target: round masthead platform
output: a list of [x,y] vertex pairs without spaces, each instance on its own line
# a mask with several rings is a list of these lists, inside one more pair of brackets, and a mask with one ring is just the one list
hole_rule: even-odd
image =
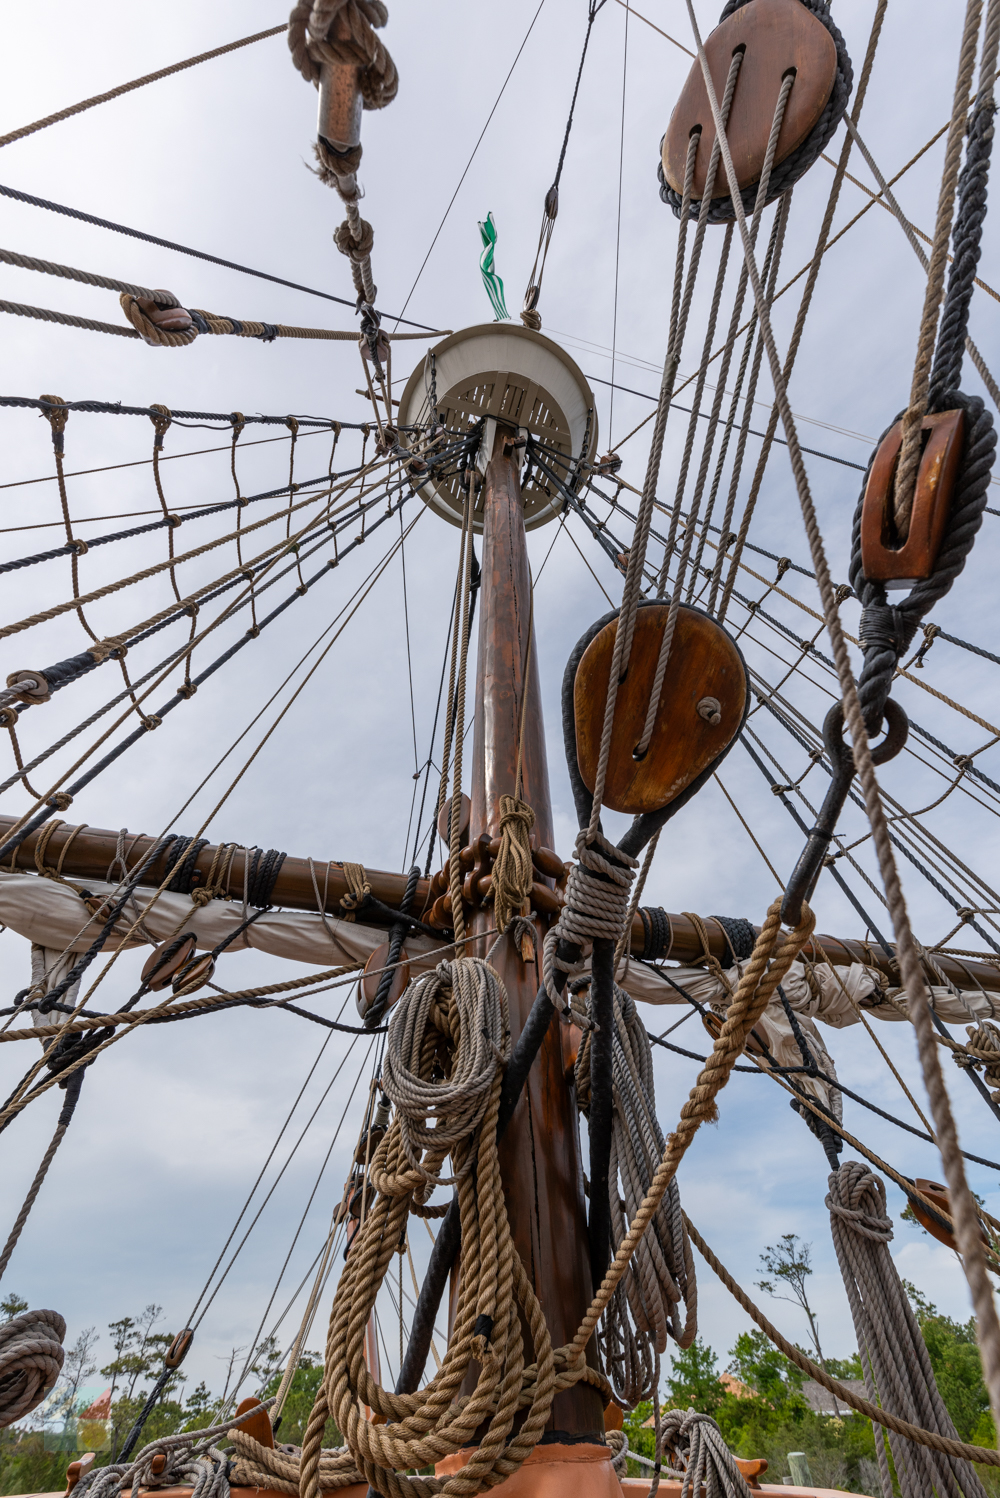
[[[593,393],[575,362],[559,345],[540,334],[513,323],[494,323],[471,327],[447,337],[431,349],[409,377],[400,402],[398,423],[403,427],[431,421],[431,379],[436,381],[438,418],[450,434],[464,433],[485,417],[484,433],[477,460],[482,472],[490,458],[498,419],[545,443],[541,461],[564,483],[571,464],[592,460],[597,447],[597,421]],[[526,473],[522,466],[522,496],[525,528],[540,526],[560,512],[564,504],[555,481],[533,462]],[[423,491],[434,509],[453,524],[462,523],[463,497],[458,474],[433,480]],[[482,514],[474,517],[474,530],[482,532]],[[523,466],[525,449],[517,449]]]

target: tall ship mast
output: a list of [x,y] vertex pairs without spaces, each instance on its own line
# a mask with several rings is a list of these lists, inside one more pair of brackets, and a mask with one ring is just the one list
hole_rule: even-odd
[[[53,1422],[96,1433],[91,1451],[64,1444],[66,1495],[467,1498],[498,1487],[507,1498],[733,1498],[757,1491],[983,1498],[994,1490],[1000,1401],[1000,1220],[988,1210],[1000,1109],[1000,898],[981,869],[1000,807],[990,625],[996,386],[983,297],[997,299],[985,248],[1000,0],[957,2],[933,22],[950,80],[933,107],[946,123],[890,181],[867,141],[887,4],[836,16],[823,0],[728,0],[716,22],[688,0],[666,30],[623,0],[575,6],[564,124],[533,139],[555,162],[521,309],[509,315],[500,222],[479,221],[481,320],[453,329],[417,322],[412,290],[377,282],[385,237],[414,227],[376,203],[392,179],[371,162],[408,66],[381,0],[302,0],[284,23],[182,60],[10,131],[4,148],[234,51],[274,61],[279,36],[319,106],[311,171],[334,196],[336,265],[321,289],[4,185],[10,202],[126,237],[168,273],[195,260],[256,308],[291,293],[338,304],[339,328],[218,314],[162,289],[19,251],[0,250],[18,288],[41,275],[119,298],[114,321],[13,299],[0,302],[11,323],[181,366],[170,404],[102,399],[66,392],[0,395],[9,449],[48,471],[6,483],[3,727],[11,744],[0,792],[0,920],[10,961],[0,1041],[10,1076],[0,1129],[22,1154],[32,1118],[42,1143],[28,1173],[12,1170],[0,1271],[0,1422],[16,1453]],[[264,1163],[246,1161],[243,1209],[202,1224],[186,1278],[191,1314],[141,1366],[149,1384],[123,1424],[114,1390],[83,1399],[88,1345],[67,1345],[65,1314],[19,1300],[18,1274],[67,1295],[62,1253],[37,1228],[93,1098],[128,1057],[203,1035],[214,1066],[257,1024],[314,1025],[322,1046]],[[854,1373],[823,1354],[799,1240],[763,1209],[719,1255],[701,1230],[710,1130],[723,1139],[742,1075],[769,1079],[796,1116],[784,1126],[831,1230]],[[664,301],[659,389],[626,433],[610,399],[637,400],[617,328],[630,30],[690,64],[669,100],[647,194]],[[580,368],[603,349],[546,326],[553,282],[584,219],[567,180],[616,9],[625,32],[610,381]],[[218,1399],[163,1415],[246,1265],[237,1261],[286,1170],[275,1154],[308,1088],[336,1064],[299,1143],[329,1097],[339,1119],[260,1320]],[[234,411],[189,373],[215,339],[323,347],[337,375],[329,414]],[[962,1426],[936,1376],[927,1302],[899,1273],[887,1187],[947,1257],[981,1394],[980,1424]],[[798,411],[822,385],[806,322],[820,305],[882,369],[871,437]],[[857,221],[892,234],[884,298],[919,263],[905,340],[882,346],[825,257]],[[827,1486],[804,1452],[748,1453],[721,1414],[723,1399],[825,1417],[861,1443]],[[709,862],[720,891],[736,838],[757,860],[735,916],[654,904]],[[755,1354],[751,1384],[709,1371],[698,1322],[708,1283]],[[112,1264],[128,1187],[108,1180],[79,1225]],[[901,207],[895,184],[934,145],[936,199],[920,227]],[[808,1351],[781,1327],[759,1259],[809,1320]],[[877,1049],[879,1088],[840,1063],[852,1027]],[[332,712],[354,760],[313,769]],[[118,461],[111,431],[142,431],[149,455]],[[130,509],[111,509],[100,486],[126,467]],[[413,751],[408,822],[390,783]],[[84,820],[102,806],[146,833]],[[322,671],[351,651],[335,695]],[[789,1145],[760,1144],[772,1170]],[[848,185],[862,209],[837,218]],[[151,1106],[128,1127],[157,1130]]]

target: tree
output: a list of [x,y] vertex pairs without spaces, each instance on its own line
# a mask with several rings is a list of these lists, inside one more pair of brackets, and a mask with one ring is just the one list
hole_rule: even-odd
[[975,1318],[971,1317],[966,1323],[959,1323],[945,1316],[910,1282],[902,1280],[922,1334],[938,1388],[961,1439],[979,1444],[993,1444],[994,1438],[989,1412],[989,1399],[984,1383],[976,1336]]
[[65,1400],[65,1423],[67,1428],[71,1419],[78,1413],[77,1405],[80,1386],[97,1371],[97,1364],[93,1352],[96,1342],[100,1339],[95,1327],[91,1326],[81,1332],[74,1345],[65,1355],[62,1377]]
[[2,1316],[2,1324],[8,1323],[29,1308],[29,1303],[14,1292],[10,1292],[6,1298],[0,1301],[0,1316]]
[[209,1423],[208,1417],[215,1405],[214,1399],[210,1392],[206,1383],[202,1380],[187,1398],[185,1408],[188,1421],[193,1427]]
[[810,1335],[819,1360],[825,1366],[818,1333],[818,1321],[808,1299],[806,1283],[812,1273],[811,1260],[811,1245],[800,1241],[796,1234],[783,1234],[776,1246],[769,1246],[759,1257],[764,1268],[780,1282],[780,1286],[791,1293],[786,1294],[771,1280],[757,1281],[757,1287],[773,1297],[798,1305],[805,1312],[809,1325]]
[[763,1332],[756,1330],[740,1334],[730,1354],[732,1360],[726,1370],[772,1408],[779,1411],[797,1398],[804,1405],[800,1392],[803,1379],[801,1372],[781,1353],[774,1347]]
[[251,1369],[258,1382],[260,1391],[258,1397],[264,1398],[263,1390],[269,1386],[277,1374],[279,1383],[284,1364],[284,1356],[272,1333],[258,1345],[251,1363]]
[[[322,1360],[317,1353],[303,1352],[289,1387],[280,1418],[275,1425],[275,1433],[284,1444],[301,1445],[323,1374]],[[323,1446],[330,1447],[342,1444],[341,1437],[333,1421],[328,1420],[323,1437]],[[263,1399],[276,1395],[281,1381],[281,1372],[276,1372],[260,1392]]]
[[[121,1441],[131,1428],[148,1396],[140,1386],[144,1380],[158,1376],[163,1370],[163,1359],[173,1339],[171,1334],[154,1332],[153,1328],[162,1316],[162,1306],[150,1302],[138,1317],[125,1317],[108,1325],[115,1356],[100,1372],[111,1379],[112,1423],[112,1449],[114,1458]],[[171,1430],[176,1429],[183,1416],[183,1407],[169,1398],[187,1378],[176,1369],[160,1390],[156,1408],[161,1409],[169,1402],[175,1414]],[[150,1439],[169,1432],[150,1427]],[[162,1414],[157,1425],[164,1421]]]
[[678,1351],[673,1355],[670,1374],[665,1381],[669,1397],[669,1407],[685,1409],[692,1408],[702,1413],[713,1415],[727,1393],[717,1375],[717,1357],[713,1349],[698,1336],[688,1349]]

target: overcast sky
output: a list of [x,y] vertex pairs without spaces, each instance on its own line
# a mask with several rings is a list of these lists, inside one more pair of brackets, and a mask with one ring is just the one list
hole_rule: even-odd
[[[347,1114],[264,1326],[269,1331],[317,1254],[343,1182],[371,1069],[371,1055],[290,1015],[239,1011],[137,1034],[99,1058],[2,1287],[66,1314],[70,1335],[160,1302],[168,1329],[182,1326],[320,1048],[326,1045],[275,1160],[280,1161],[317,1103],[320,1109],[199,1332],[186,1372],[219,1388],[228,1349],[252,1342],[342,1113]],[[402,77],[395,104],[363,119],[365,215],[374,225],[379,306],[438,329],[459,329],[492,316],[478,270],[478,220],[495,214],[498,267],[515,317],[531,265],[544,196],[555,168],[585,26],[585,0],[512,0],[501,6],[396,2],[385,37]],[[330,242],[340,205],[308,171],[316,103],[278,36],[7,146],[0,161],[3,184],[352,300],[349,267]],[[427,758],[459,533],[428,512],[406,542],[406,610],[399,556],[215,817],[206,836],[387,868],[402,867],[415,771]],[[657,195],[657,147],[690,60],[633,14],[608,0],[594,25],[540,307],[546,332],[569,350],[593,383],[602,452],[649,413],[663,355],[677,224]],[[311,413],[360,423],[367,413],[353,344],[206,338],[178,351],[5,317],[2,392],[215,412]],[[178,820],[179,809],[399,535],[393,521],[75,802],[67,820],[103,827],[192,832],[214,806],[301,679],[301,671]],[[874,207],[825,260],[790,391],[804,445],[863,467],[874,439],[908,399],[923,275],[893,218]],[[680,1171],[684,1205],[727,1266],[751,1288],[762,1249],[786,1231],[812,1242],[824,1347],[839,1356],[856,1345],[824,1212],[827,1161],[782,1091],[760,1078],[733,1076],[714,1127],[702,1127]],[[6,7],[0,133],[139,75],[284,19],[261,0],[174,1],[168,11],[103,0],[80,6],[55,0],[42,35],[31,8]],[[22,253],[173,291],[181,302],[231,316],[342,329],[355,325],[349,309],[0,197],[1,244]],[[949,117],[963,5],[890,4],[860,128],[883,171],[894,174]],[[712,784],[669,825],[645,897],[668,908],[761,919],[777,885],[721,791]],[[535,618],[559,852],[568,857],[576,831],[559,730],[558,687],[573,642],[620,594],[620,579],[576,520],[555,545],[536,593]],[[735,750],[721,777],[776,869],[787,878],[801,838],[743,750]],[[966,576],[932,617],[949,633],[992,646],[998,520],[989,516]],[[73,414],[66,432],[68,471],[148,460],[153,432],[144,418]],[[69,504],[83,536],[101,533],[101,518],[159,509],[148,465],[72,478]],[[901,1223],[894,1248],[899,1269],[952,1316],[970,1314],[963,1274],[950,1251]],[[810,566],[785,451],[774,451],[750,537],[759,547]],[[819,456],[806,459],[836,580],[845,580],[859,472]],[[1000,716],[997,667],[938,641],[922,678],[991,724]],[[6,556],[60,544],[57,487],[47,482],[0,490]],[[926,824],[990,882],[998,845],[996,812],[957,791]],[[53,1128],[62,1094],[50,1093],[5,1133],[5,1222],[11,1222]],[[824,1032],[845,1082],[908,1122],[917,1122],[866,1034]],[[4,267],[5,299],[121,322],[115,294]],[[119,689],[107,667],[26,717],[21,744],[33,755]],[[0,411],[4,484],[52,473],[48,425],[32,411]],[[820,160],[794,192],[781,283],[809,261],[834,173]],[[162,464],[168,504],[189,506],[231,497],[228,450]],[[845,1099],[845,1124],[908,1175],[938,1175],[937,1152]],[[3,673],[61,659],[87,643],[71,615],[3,643]],[[69,597],[69,564],[63,559],[5,577],[4,621]],[[990,732],[906,683],[897,692],[913,715],[956,753],[980,749]],[[996,1120],[951,1066],[946,1075],[966,1149],[1000,1156]],[[238,473],[247,495],[286,481],[288,441],[248,447],[272,431],[247,426]],[[161,560],[164,538],[159,532],[82,558],[87,587]],[[172,596],[163,578],[95,605],[91,622],[105,635],[152,614]],[[747,1320],[701,1264],[701,1331],[723,1355]],[[899,201],[921,230],[933,231],[941,143],[899,182]],[[955,925],[952,909],[908,863],[902,871],[919,938],[936,943]],[[949,782],[905,754],[883,773],[887,789],[913,810],[937,800]],[[656,1054],[658,1116],[667,1131],[695,1075],[694,1062]],[[757,620],[740,639],[751,665],[776,682],[796,655]],[[819,930],[861,937],[864,923],[826,876],[815,897]],[[227,987],[266,982],[297,970],[272,958],[228,954],[220,966]],[[834,11],[859,69],[874,11],[872,0],[839,0]],[[681,372],[693,369],[722,231],[711,231]],[[789,695],[814,723],[826,712],[831,678],[816,664]],[[988,363],[998,365],[997,306],[977,291],[971,329]],[[639,0],[643,15],[689,46],[685,7],[677,0]],[[898,1024],[879,1031],[901,1073],[920,1091],[911,1029]],[[28,943],[3,935],[5,1002],[29,980]],[[669,426],[659,496],[671,500],[687,418],[676,412]],[[133,990],[142,955],[121,960],[95,1001],[109,1008]],[[225,447],[227,435],[173,426],[165,454]],[[809,761],[776,724],[759,729],[793,780]],[[300,440],[296,476],[325,473],[330,440]],[[648,427],[623,446],[624,476],[641,487]],[[802,282],[775,306],[776,337],[785,350]],[[746,597],[759,597],[775,569],[759,555],[739,583]],[[772,595],[768,608],[809,637],[819,624]],[[997,1172],[970,1166],[972,1186],[998,1211]],[[845,182],[835,228],[857,213],[866,195]],[[988,222],[980,276],[997,283],[996,234]],[[787,573],[783,586],[813,609],[818,601],[810,579]],[[9,1088],[27,1063],[23,1045],[0,1053]],[[129,658],[138,673],[170,648],[162,636]],[[396,378],[409,373],[425,345],[396,345]],[[529,537],[536,574],[555,534],[550,525]],[[805,1319],[779,1304],[774,1320],[802,1342]],[[875,922],[888,922],[876,894],[848,873]],[[608,397],[617,290],[616,381],[638,393]],[[201,584],[223,569],[211,555],[185,574]],[[337,462],[357,463],[360,439],[345,432]],[[696,1051],[707,1042],[694,1018],[677,1037]],[[296,1302],[277,1333],[287,1346],[302,1310]],[[226,533],[228,521],[200,523],[197,540]],[[347,996],[347,988],[316,1001],[332,1016]],[[681,1011],[661,1009],[647,1023],[663,1030]],[[16,786],[2,805],[19,812],[29,800]],[[310,1344],[322,1347],[329,1290]],[[741,502],[760,444],[751,438]],[[976,761],[996,779],[996,749]],[[699,0],[704,32],[717,17]],[[857,604],[842,613],[856,633]],[[889,1186],[894,1217],[905,1200]]]

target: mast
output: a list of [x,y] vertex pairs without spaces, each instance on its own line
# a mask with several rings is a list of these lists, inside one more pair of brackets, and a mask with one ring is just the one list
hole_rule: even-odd
[[[474,848],[481,834],[499,835],[499,796],[514,794],[520,725],[523,717],[521,797],[535,810],[534,835],[542,846],[553,845],[552,818],[536,647],[529,648],[531,583],[525,539],[515,430],[498,422],[494,447],[480,494],[483,523],[483,553],[471,797],[470,843]],[[500,1164],[512,1236],[548,1322],[555,1347],[570,1341],[592,1298],[590,1260],[576,1106],[566,1082],[559,1023],[550,1028],[500,1148]],[[492,960],[506,986],[513,1043],[517,1040],[540,986],[543,924],[536,924],[536,961],[526,965],[508,940],[501,943]],[[601,1397],[589,1386],[582,1384],[555,1396],[547,1434],[603,1441],[604,1424]],[[493,907],[475,912],[470,929],[476,935],[494,928]],[[484,958],[495,937],[476,942],[476,954]]]

